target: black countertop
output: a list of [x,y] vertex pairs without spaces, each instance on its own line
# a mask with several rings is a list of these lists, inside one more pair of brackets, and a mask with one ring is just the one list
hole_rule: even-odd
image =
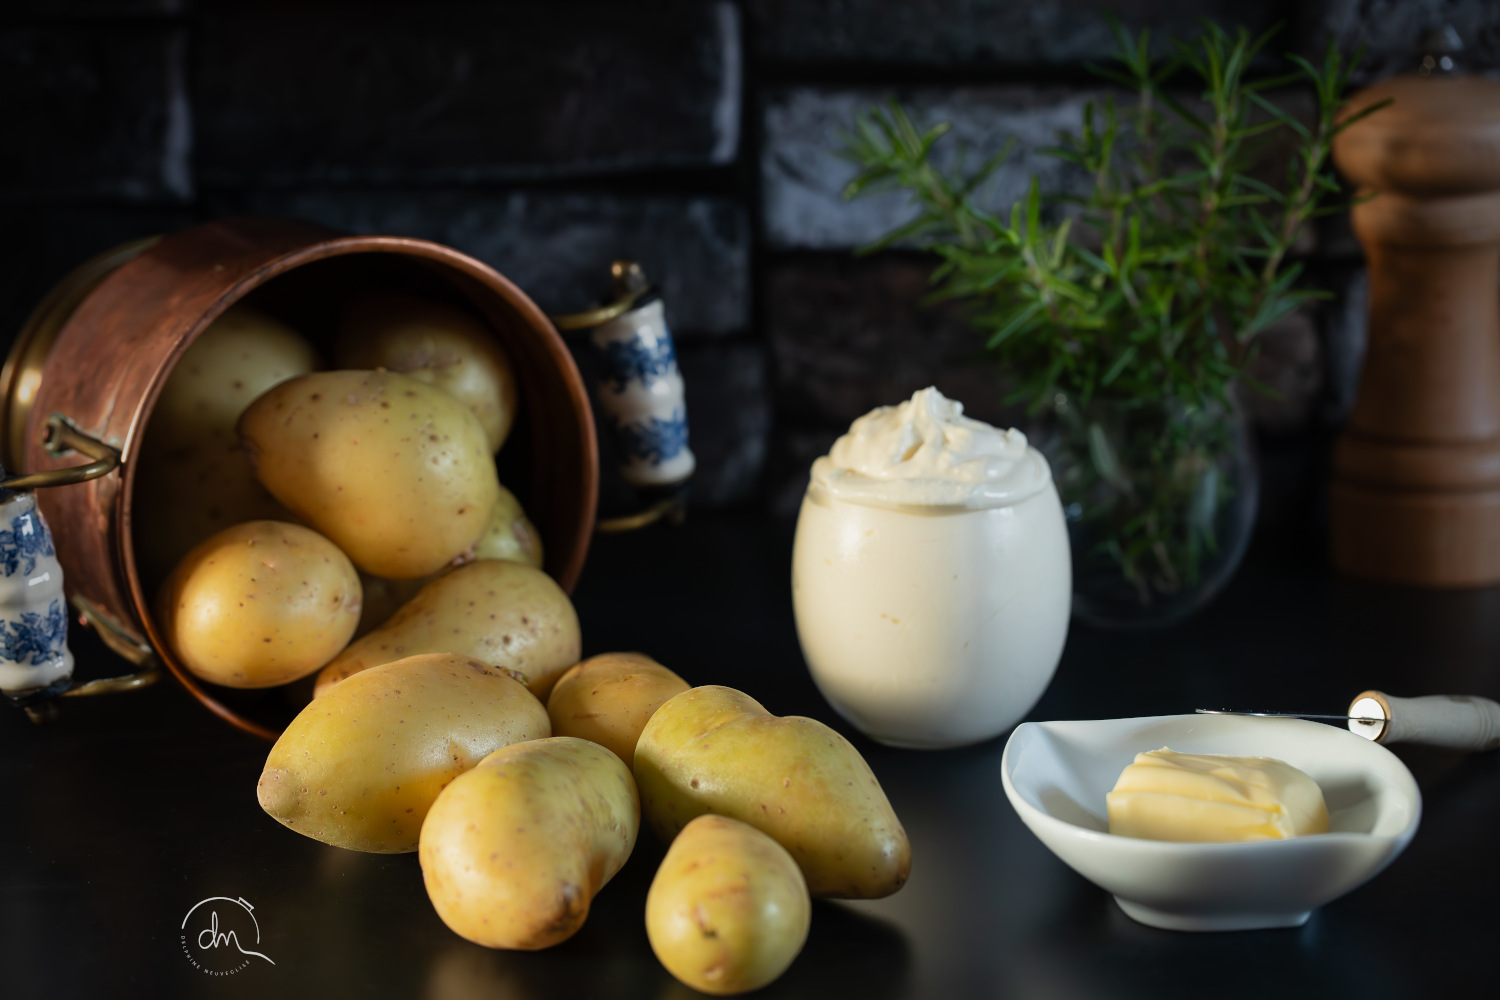
[[[808,678],[796,642],[789,597],[791,526],[740,516],[699,516],[679,528],[597,539],[577,595],[586,651],[646,650],[692,681],[743,688],[777,714],[811,714],[850,736],[869,760],[911,836],[914,861],[910,884],[886,901],[816,904],[806,951],[761,997],[904,997],[1433,996],[1491,981],[1500,881],[1500,753],[1466,756],[1397,746],[1425,796],[1421,828],[1409,849],[1372,882],[1322,909],[1300,930],[1188,935],[1151,929],[1128,920],[1107,895],[1068,869],[1023,827],[1001,791],[999,765],[1005,738],[951,752],[896,751],[871,744],[832,714]],[[15,711],[0,716],[0,998],[203,997],[635,998],[691,997],[654,959],[643,930],[644,894],[663,852],[646,829],[630,862],[598,898],[586,926],[572,939],[544,953],[492,952],[458,939],[439,920],[426,899],[415,855],[365,855],[324,846],[288,831],[260,812],[253,790],[268,747],[220,723],[171,682],[135,694],[69,701],[59,721],[37,728]],[[1500,696],[1500,589],[1441,593],[1372,586],[1332,578],[1306,552],[1253,557],[1227,591],[1197,618],[1169,632],[1131,634],[1074,629],[1055,680],[1031,719],[1100,718],[1187,712],[1200,705],[1339,711],[1359,689]],[[231,976],[206,976],[184,956],[179,929],[189,908],[210,895],[253,903],[267,957]],[[85,636],[74,638],[85,678],[113,668]]]

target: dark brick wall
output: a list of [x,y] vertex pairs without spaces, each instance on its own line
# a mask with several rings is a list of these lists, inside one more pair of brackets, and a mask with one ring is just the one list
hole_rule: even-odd
[[[990,420],[1015,419],[1000,403],[999,376],[975,356],[977,344],[956,310],[920,306],[931,262],[907,250],[856,259],[849,251],[904,218],[899,197],[844,204],[838,196],[851,168],[835,155],[836,135],[858,109],[895,93],[926,117],[952,119],[959,137],[980,149],[1018,140],[996,191],[1018,194],[1034,170],[1063,186],[1083,181],[1035,151],[1073,123],[1099,86],[1083,66],[1111,51],[1103,10],[1163,37],[1191,32],[1200,17],[1259,30],[1282,21],[1281,50],[1315,52],[1331,32],[1345,49],[1366,45],[1361,80],[1403,68],[1422,24],[1447,19],[1464,35],[1471,66],[1500,68],[1500,5],[1490,0],[1315,0],[1248,3],[1225,0],[1050,0],[752,0],[351,2],[276,0],[12,0],[0,6],[0,104],[10,141],[0,162],[0,220],[7,232],[0,324],[12,332],[49,286],[82,259],[125,240],[228,214],[263,213],[307,218],[346,230],[420,235],[460,247],[504,271],[550,311],[589,305],[609,259],[635,255],[662,284],[681,352],[700,466],[696,502],[794,508],[809,462],[856,415],[933,382]],[[1281,390],[1283,399],[1253,404],[1268,441],[1315,439],[1347,409],[1363,346],[1363,270],[1346,222],[1332,219],[1307,249],[1310,275],[1339,296],[1269,335],[1258,375]]]
[[374,6],[374,16],[360,16],[349,3],[298,3],[283,7],[250,1],[215,5],[204,15],[198,37],[199,170],[205,185],[300,185],[325,182],[415,184],[549,178],[673,167],[696,168],[733,162],[738,138],[739,40],[735,9],[725,4],[690,2],[646,5],[658,15],[644,18],[636,5],[607,2],[539,4],[407,3]]

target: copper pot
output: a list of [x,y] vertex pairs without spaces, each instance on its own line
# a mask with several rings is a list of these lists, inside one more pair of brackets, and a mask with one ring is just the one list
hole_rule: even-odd
[[484,316],[515,363],[522,396],[517,426],[500,457],[504,480],[516,491],[543,538],[547,571],[569,592],[580,574],[594,524],[598,489],[598,446],[585,386],[563,341],[545,314],[507,279],[478,260],[438,243],[403,237],[341,235],[309,224],[263,219],[219,221],[118,249],[81,267],[38,308],[12,350],[0,379],[7,421],[5,465],[38,473],[78,464],[60,451],[71,448],[95,457],[95,473],[118,457],[118,468],[75,486],[39,491],[40,505],[54,532],[70,600],[112,648],[140,664],[156,656],[199,701],[237,727],[274,739],[291,708],[269,692],[234,692],[206,685],[184,669],[162,640],[138,571],[131,527],[137,454],[150,414],[168,375],[185,350],[222,311],[243,297],[314,329],[338,308],[340,297],[369,286],[400,286],[461,302]]

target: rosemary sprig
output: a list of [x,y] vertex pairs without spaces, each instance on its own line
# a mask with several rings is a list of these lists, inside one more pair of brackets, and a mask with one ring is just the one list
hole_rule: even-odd
[[[937,297],[973,300],[985,342],[1019,374],[1023,393],[1037,408],[1060,391],[1084,404],[1098,394],[1134,401],[1166,401],[1196,407],[1227,401],[1228,386],[1243,372],[1254,336],[1323,292],[1300,287],[1301,268],[1287,255],[1308,220],[1345,207],[1328,161],[1332,138],[1363,114],[1338,122],[1336,113],[1352,67],[1330,43],[1318,65],[1294,56],[1292,73],[1250,81],[1245,73],[1273,33],[1256,36],[1208,24],[1194,43],[1174,43],[1175,56],[1161,63],[1150,58],[1147,32],[1132,40],[1116,25],[1121,50],[1114,66],[1097,69],[1101,76],[1134,91],[1134,101],[1119,107],[1111,97],[1085,106],[1081,128],[1044,152],[1083,168],[1093,183],[1087,197],[1047,196],[1034,179],[1027,196],[1002,214],[983,206],[983,187],[1010,151],[1005,147],[973,171],[944,170],[932,155],[949,125],[919,129],[898,103],[859,115],[842,152],[861,167],[844,196],[896,189],[907,191],[916,211],[910,221],[861,250],[870,253],[898,243],[927,247],[943,259],[934,277]],[[1311,84],[1317,99],[1316,119],[1308,126],[1270,100],[1265,92],[1301,81]],[[1290,134],[1296,142],[1283,184],[1274,186],[1255,174],[1256,162],[1269,140]],[[1166,85],[1185,76],[1197,82],[1196,104]],[[1060,221],[1049,222],[1044,206],[1053,201],[1072,205]]]
[[[1132,39],[1116,22],[1118,56],[1097,74],[1131,93],[1128,103],[1109,97],[1086,104],[1079,128],[1043,152],[1081,168],[1091,183],[1085,196],[1043,191],[1034,177],[1026,196],[1002,212],[987,207],[982,194],[1010,146],[972,170],[941,167],[933,155],[950,126],[919,128],[895,101],[858,116],[841,152],[860,167],[844,196],[905,190],[915,211],[910,221],[863,249],[867,254],[898,243],[925,247],[938,256],[932,298],[965,300],[986,344],[1008,367],[1030,411],[1071,407],[1061,424],[1077,462],[1059,478],[1059,487],[1082,502],[1100,537],[1097,548],[1116,563],[1143,603],[1197,582],[1201,560],[1219,550],[1213,520],[1233,489],[1223,478],[1223,452],[1233,446],[1231,386],[1244,379],[1257,335],[1324,292],[1301,285],[1302,265],[1290,257],[1299,234],[1312,219],[1348,208],[1328,160],[1333,137],[1384,104],[1339,119],[1340,102],[1357,58],[1344,60],[1331,40],[1317,63],[1293,55],[1286,75],[1252,79],[1251,66],[1272,37],[1207,24],[1192,42],[1173,41],[1169,59],[1152,59],[1147,32]],[[1306,123],[1273,102],[1269,93],[1299,83],[1312,86],[1317,112]],[[1279,184],[1257,169],[1276,141],[1292,146]],[[1116,414],[1107,422],[1087,417],[1091,409]]]

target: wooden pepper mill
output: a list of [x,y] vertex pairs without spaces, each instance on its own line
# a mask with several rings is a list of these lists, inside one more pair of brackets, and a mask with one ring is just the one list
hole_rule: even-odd
[[1389,97],[1394,103],[1346,129],[1333,143],[1336,165],[1369,200],[1353,208],[1352,225],[1366,252],[1370,278],[1368,350],[1353,412],[1335,450],[1330,494],[1333,561],[1339,571],[1362,578],[1435,587],[1478,586],[1500,582],[1500,83],[1447,71],[1454,62],[1440,46],[1423,60],[1423,72],[1389,79],[1354,96],[1345,111],[1350,114]]

